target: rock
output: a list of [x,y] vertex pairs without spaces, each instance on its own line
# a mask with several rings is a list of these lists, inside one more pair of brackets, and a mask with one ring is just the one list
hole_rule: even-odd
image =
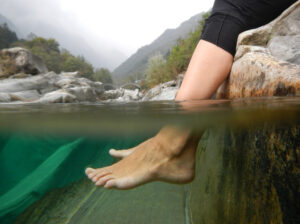
[[103,100],[113,100],[123,96],[124,92],[124,89],[118,89],[114,90],[110,90],[106,91],[101,95],[100,99]]
[[93,102],[97,101],[97,94],[95,90],[92,87],[88,86],[74,86],[76,87],[66,88],[63,90],[65,91],[73,96],[75,96],[78,101],[81,102]]
[[11,98],[10,94],[6,93],[0,93],[0,103],[6,103],[11,102]]
[[34,75],[47,73],[48,71],[46,66],[42,60],[42,59],[34,55],[29,51],[26,49],[18,47],[14,48],[6,49],[3,49],[0,53],[0,78],[6,78],[16,74],[17,73],[21,73]]
[[131,90],[120,88],[121,89],[111,90],[106,91],[101,95],[100,99],[107,102],[126,102],[137,101],[141,100],[142,96],[143,96],[139,89]]
[[23,91],[11,93],[10,95],[12,99],[18,99],[22,101],[30,101],[28,102],[38,100],[41,96],[41,94],[36,90],[26,90],[28,91]]
[[48,73],[39,75],[31,76],[25,78],[0,80],[0,92],[1,96],[0,102],[8,102],[17,101],[43,103],[62,103],[85,102],[93,102],[97,101],[104,91],[102,82],[94,82],[85,78],[81,78],[77,73],[63,73],[58,75],[53,72]]
[[122,95],[117,98],[116,98],[113,100],[108,100],[111,102],[124,102],[137,101],[141,99],[142,98],[142,94],[139,90],[139,89],[132,90],[124,89],[120,89],[119,91]]
[[78,102],[76,96],[73,95],[62,90],[58,90],[46,94],[38,100],[34,102],[38,103],[73,103]]
[[208,129],[202,137],[197,151],[196,162],[196,176],[194,181],[191,185],[190,203],[191,223],[229,224],[236,223],[299,223],[300,218],[299,213],[299,173],[300,125],[280,125],[276,124],[270,125],[265,124],[260,127],[244,128],[221,127]]
[[245,97],[272,96],[300,95],[300,2],[298,1],[288,9],[279,17],[272,22],[264,26],[257,29],[246,31],[239,36],[235,60],[229,77],[217,91],[217,98],[226,98],[231,99]]
[[53,91],[58,89],[59,88],[56,84],[56,83],[59,79],[58,75],[52,72],[46,74],[34,76],[29,77],[20,79],[10,79],[0,80],[0,92],[12,93],[30,90],[35,90],[43,94],[47,92]]
[[176,95],[181,85],[184,75],[178,75],[178,76],[177,80],[167,82],[167,83],[160,84],[154,87],[145,93],[144,97],[143,97],[142,101],[160,101],[175,100]]

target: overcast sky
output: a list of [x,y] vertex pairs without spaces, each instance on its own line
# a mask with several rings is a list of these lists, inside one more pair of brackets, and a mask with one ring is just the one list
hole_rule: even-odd
[[13,21],[19,27],[23,27],[21,31],[26,33],[30,29],[39,35],[47,37],[51,36],[51,33],[47,33],[48,28],[54,28],[79,36],[89,43],[94,46],[98,44],[107,49],[105,50],[117,49],[126,56],[130,56],[139,48],[150,43],[160,35],[168,28],[176,28],[181,23],[196,14],[211,9],[214,0],[122,0],[0,0],[0,13]]

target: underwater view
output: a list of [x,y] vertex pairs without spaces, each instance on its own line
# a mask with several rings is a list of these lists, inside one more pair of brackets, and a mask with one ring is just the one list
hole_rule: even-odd
[[300,0],[176,0],[151,1],[129,0],[97,1],[90,0],[1,0],[0,7],[0,224],[300,224]]
[[[0,145],[0,187],[0,223],[253,223],[294,223],[299,222],[299,195],[300,97],[270,97],[262,98],[231,100],[214,100],[187,102],[182,103],[168,102],[86,104],[24,105],[1,104],[0,119],[1,140]],[[108,153],[111,148],[124,149],[132,147],[151,137],[165,125],[172,125],[182,128],[189,128],[204,133],[199,143],[196,156],[196,172],[194,181],[186,185],[176,185],[160,182],[154,182],[129,191],[111,190],[97,187],[85,176],[84,171],[87,166],[103,167],[116,162]]]

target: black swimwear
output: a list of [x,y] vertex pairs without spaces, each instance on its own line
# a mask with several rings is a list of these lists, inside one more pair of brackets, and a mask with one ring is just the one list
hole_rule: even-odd
[[280,15],[283,11],[298,0],[215,0],[215,2],[211,14],[205,23],[203,30],[201,39],[208,41],[220,47],[233,55],[235,54],[238,35],[243,31],[259,27],[270,22]]

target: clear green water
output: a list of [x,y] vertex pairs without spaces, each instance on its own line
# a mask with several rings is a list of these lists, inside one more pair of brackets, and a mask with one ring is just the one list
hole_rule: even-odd
[[[300,116],[300,97],[286,97],[284,98],[270,98],[248,99],[232,101],[208,101],[181,103],[166,102],[114,104],[34,105],[4,104],[0,106],[0,223],[13,223],[25,209],[48,193],[56,205],[61,207],[62,216],[67,215],[63,223],[98,223],[92,218],[91,209],[97,210],[97,214],[101,217],[100,223],[132,223],[132,216],[136,223],[191,223],[189,208],[189,185],[183,186],[178,186],[161,183],[150,184],[129,192],[106,191],[93,188],[86,191],[74,190],[82,200],[78,201],[69,196],[67,201],[57,202],[55,190],[65,187],[74,188],[73,184],[84,179],[84,168],[88,166],[102,167],[115,162],[107,153],[110,148],[115,148],[119,149],[132,147],[152,136],[164,125],[186,126],[200,131],[211,127],[228,126],[246,129],[263,124],[293,125],[299,124]],[[58,223],[53,219],[45,214],[48,209],[41,209],[36,217],[46,217],[43,223]],[[90,187],[89,182],[80,182],[81,188]],[[26,215],[18,219],[18,223],[25,223]],[[115,209],[119,214],[114,214]],[[73,211],[77,205],[78,209]],[[31,223],[29,219],[26,223]]]

